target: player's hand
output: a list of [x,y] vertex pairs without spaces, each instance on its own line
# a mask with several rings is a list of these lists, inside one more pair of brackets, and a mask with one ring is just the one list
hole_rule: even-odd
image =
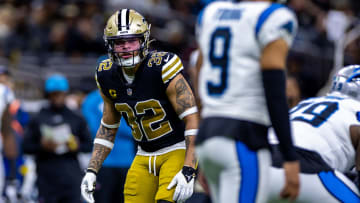
[[92,172],[86,172],[86,173],[82,180],[81,187],[81,192],[82,196],[86,202],[90,203],[94,203],[95,202],[93,197],[93,193],[95,189],[96,179],[96,174]]
[[182,170],[177,173],[170,183],[167,188],[169,190],[175,186],[176,184],[175,194],[174,192],[173,200],[177,202],[185,202],[186,199],[190,198],[193,193],[194,186],[195,170],[194,168],[186,166],[184,166]]
[[74,152],[78,150],[79,146],[79,142],[78,138],[73,135],[71,135],[68,140],[67,143],[66,143],[69,150],[69,151]]
[[291,201],[294,201],[297,197],[299,193],[300,188],[300,184],[299,177],[300,166],[298,161],[294,161],[290,162],[284,162],[283,166],[285,173],[285,185],[283,189],[280,194],[281,198],[288,199]]

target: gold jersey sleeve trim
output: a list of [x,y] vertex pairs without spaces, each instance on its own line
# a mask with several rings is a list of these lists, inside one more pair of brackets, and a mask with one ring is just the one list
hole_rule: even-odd
[[163,66],[162,71],[162,78],[164,83],[166,83],[172,78],[177,75],[177,73],[184,69],[181,61],[179,57],[175,55],[174,56],[170,61]]
[[163,66],[162,71],[163,76],[166,72],[167,72],[176,64],[180,61],[180,58],[175,55]]

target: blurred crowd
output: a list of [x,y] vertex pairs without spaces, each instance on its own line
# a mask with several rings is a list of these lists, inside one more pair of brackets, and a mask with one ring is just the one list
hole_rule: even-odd
[[[41,97],[41,83],[49,72],[55,70],[63,73],[69,77],[72,89],[88,92],[95,88],[92,78],[93,74],[93,65],[98,57],[106,53],[103,38],[103,29],[107,19],[114,11],[124,7],[133,8],[144,14],[151,24],[151,37],[156,40],[152,44],[152,48],[175,52],[183,59],[185,68],[187,68],[190,54],[196,47],[195,36],[195,26],[198,13],[210,0],[135,0],[131,1],[119,0],[54,0],[50,1],[38,0],[2,0],[0,4],[0,63],[8,63],[17,78],[29,78],[26,82],[19,80],[15,83],[19,87],[16,93],[21,97],[31,99],[37,99]],[[351,35],[351,42],[343,46],[339,43],[346,39],[345,34],[358,29],[360,4],[357,0],[289,0],[287,4],[297,15],[300,24],[299,31],[289,57],[288,65],[289,73],[299,80],[303,96],[308,97],[316,95],[325,84],[330,72],[337,63],[343,63],[339,65],[359,63],[359,43],[355,31],[355,36]],[[344,54],[340,53],[337,60],[336,55],[338,47],[344,47]]]
[[[150,48],[173,52],[179,55],[183,62],[186,73],[190,75],[194,63],[191,60],[191,55],[196,48],[195,31],[197,16],[203,7],[212,0],[59,0],[0,0],[0,64],[7,68],[0,68],[0,83],[4,83],[13,89],[18,99],[15,113],[18,123],[15,127],[20,138],[24,134],[23,129],[27,127],[29,114],[37,114],[46,98],[44,87],[45,79],[54,72],[59,73],[66,77],[69,82],[69,90],[64,101],[71,110],[80,113],[83,102],[89,93],[96,89],[94,74],[97,58],[102,55],[107,54],[103,39],[103,31],[107,18],[117,10],[121,8],[132,8],[143,14],[151,24],[151,38],[155,39]],[[289,77],[288,94],[289,103],[292,107],[301,99],[321,94],[321,89],[325,87],[331,71],[348,64],[360,64],[360,0],[289,0],[287,4],[296,13],[299,23],[299,30],[289,55],[287,64]],[[21,159],[18,164],[20,168],[28,160]],[[132,148],[129,153],[133,154]]]

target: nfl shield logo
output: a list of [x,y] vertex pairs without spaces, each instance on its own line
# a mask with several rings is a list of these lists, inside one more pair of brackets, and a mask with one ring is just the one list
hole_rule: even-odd
[[127,93],[130,97],[132,94],[132,89],[130,88],[127,89]]

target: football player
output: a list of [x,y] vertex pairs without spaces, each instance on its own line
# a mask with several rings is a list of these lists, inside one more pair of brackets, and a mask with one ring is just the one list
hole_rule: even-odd
[[136,156],[127,175],[124,192],[124,198],[126,203],[153,202],[161,203],[170,202],[183,202],[192,195],[193,191],[196,163],[194,144],[198,121],[197,109],[192,91],[182,74],[183,66],[179,57],[174,53],[154,51],[149,52],[149,45],[150,25],[143,16],[134,10],[128,9],[121,9],[110,17],[104,31],[104,37],[108,52],[108,56],[100,58],[97,68],[95,77],[105,103],[102,121],[96,136],[91,160],[81,186],[84,199],[89,202],[94,202],[92,194],[95,186],[96,176],[104,160],[111,151],[121,116],[123,116],[132,130],[133,137],[139,145]]
[[[15,96],[12,90],[6,85],[1,83],[0,86],[0,93],[1,97],[0,104],[0,130],[1,134],[0,143],[0,149],[3,151],[0,154],[0,158],[1,162],[0,167],[0,187],[1,191],[4,191],[6,196],[14,200],[10,193],[6,193],[11,189],[16,188],[12,181],[16,177],[12,177],[12,174],[16,174],[16,165],[17,151],[18,147],[17,145],[16,136],[13,132],[12,125],[11,125],[13,118],[11,114],[10,109],[11,103],[15,101]],[[3,160],[3,157],[5,157],[9,160],[8,164],[9,168],[9,173],[11,180],[10,179],[7,185],[5,181],[6,180],[5,167]],[[6,201],[1,195],[0,202]]]
[[199,133],[196,140],[199,163],[207,179],[213,201],[230,203],[241,202],[266,202],[268,193],[268,177],[271,164],[271,156],[268,148],[267,133],[268,127],[272,124],[280,140],[280,149],[285,160],[284,164],[285,174],[285,185],[281,194],[283,198],[293,199],[297,197],[299,186],[299,164],[296,157],[291,138],[287,103],[285,93],[285,65],[288,49],[292,42],[297,29],[297,21],[293,12],[283,5],[265,1],[219,2],[210,3],[199,16],[197,30],[197,38],[200,50],[197,69],[199,76],[197,84],[201,102],[201,111],[202,121]]
[[[311,98],[303,101],[291,109],[291,123],[293,132],[292,134],[297,155],[300,161],[301,171],[300,179],[302,183],[298,200],[300,202],[360,202],[359,192],[355,185],[347,178],[343,174],[351,170],[355,165],[357,171],[360,171],[360,73],[360,65],[351,65],[340,69],[333,79],[333,84],[332,89],[327,96]],[[283,184],[283,171],[281,167],[281,158],[279,157],[275,146],[270,178],[271,185],[270,194],[272,198],[276,198],[279,191]],[[270,143],[276,144],[277,142],[273,134],[269,134]]]

